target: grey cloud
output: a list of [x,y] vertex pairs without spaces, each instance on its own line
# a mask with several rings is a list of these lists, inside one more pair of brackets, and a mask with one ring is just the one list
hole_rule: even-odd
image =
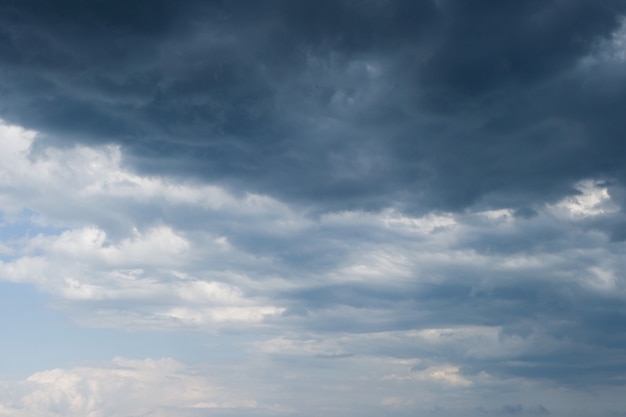
[[[619,254],[623,248],[611,242],[609,236],[587,228],[583,220],[577,225],[559,222],[545,213],[529,219],[511,217],[515,223],[500,227],[488,226],[478,227],[471,215],[465,220],[467,228],[457,234],[458,250],[468,250],[468,261],[442,263],[426,258],[413,264],[410,282],[395,287],[392,271],[387,282],[322,283],[303,285],[293,291],[278,291],[273,297],[289,307],[282,319],[284,324],[321,332],[341,333],[347,328],[357,332],[405,331],[417,329],[481,326],[500,328],[501,343],[519,344],[521,350],[505,353],[501,359],[473,357],[469,346],[460,341],[433,348],[402,343],[377,350],[374,343],[369,344],[374,351],[402,357],[431,357],[439,355],[462,365],[467,375],[476,375],[483,371],[509,378],[520,377],[552,381],[567,386],[618,384],[623,367],[621,356],[625,341],[619,329],[624,322],[621,276],[623,265]],[[612,269],[616,280],[615,291],[594,289],[592,285],[603,285],[594,274],[597,267]],[[408,243],[409,252],[418,253],[437,243],[434,234],[422,248],[418,242]],[[518,266],[501,268],[499,259],[505,262],[518,262]],[[516,245],[508,245],[506,241],[515,235]],[[598,257],[597,250],[606,251],[605,255]],[[354,346],[345,349],[353,353]]]
[[550,411],[542,405],[534,406],[524,406],[520,404],[507,404],[497,409],[493,410],[489,410],[482,407],[478,409],[478,411],[488,415],[490,414],[495,415],[504,415],[508,416],[513,415],[549,415]]
[[609,34],[610,28],[614,28],[625,5],[620,0],[594,3],[586,1],[556,2],[545,2],[537,1],[519,2],[511,1],[495,2],[487,0],[469,3],[460,1],[444,1],[440,3],[448,29],[442,37],[442,43],[428,60],[424,77],[453,96],[472,97],[492,92],[502,87],[533,84],[570,67],[591,48],[596,37]]
[[[164,172],[209,179],[326,209],[383,207],[391,201],[413,211],[433,207],[458,210],[473,204],[528,206],[536,202],[553,200],[566,193],[573,182],[587,176],[622,176],[619,164],[607,164],[607,155],[621,156],[618,113],[590,111],[589,100],[601,106],[624,99],[615,89],[591,90],[576,86],[589,81],[589,74],[566,81],[571,68],[616,29],[626,5],[619,0],[556,2],[474,2],[471,6],[459,1],[379,2],[185,2],[83,3],[68,0],[49,5],[34,1],[3,2],[2,47],[6,51],[0,85],[4,98],[0,115],[10,121],[42,131],[47,143],[118,142],[131,153],[127,161],[145,172]],[[602,130],[602,146],[591,143]],[[622,82],[616,78],[602,81],[614,86]],[[589,162],[581,166],[578,161],[585,156]]]

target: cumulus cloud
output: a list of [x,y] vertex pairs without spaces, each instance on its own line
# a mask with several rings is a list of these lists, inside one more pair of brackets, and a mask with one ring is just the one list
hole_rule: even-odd
[[205,377],[195,373],[183,364],[171,359],[156,359],[134,360],[116,357],[112,362],[96,366],[84,366],[68,369],[54,369],[38,372],[24,380],[10,385],[1,397],[0,416],[85,416],[90,417],[147,415],[158,416],[188,415],[193,416],[205,413],[207,409],[254,408],[258,405],[253,399],[243,398],[216,385]]

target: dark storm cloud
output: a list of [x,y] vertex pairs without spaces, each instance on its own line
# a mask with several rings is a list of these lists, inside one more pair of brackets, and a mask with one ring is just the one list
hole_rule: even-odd
[[475,203],[532,209],[534,202],[554,199],[570,190],[572,183],[584,177],[607,176],[623,182],[620,104],[626,100],[621,75],[595,80],[589,73],[573,71],[580,59],[616,30],[626,6],[624,1],[429,1],[401,2],[389,1],[147,2],[95,1],[4,1],[0,4],[1,118],[41,131],[49,144],[118,142],[131,153],[127,160],[140,170],[196,176],[327,208],[379,207],[396,202],[411,210],[432,207],[457,210]]

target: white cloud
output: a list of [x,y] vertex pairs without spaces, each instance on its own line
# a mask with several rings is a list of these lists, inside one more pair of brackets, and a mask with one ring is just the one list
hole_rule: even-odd
[[[211,273],[199,270],[199,276],[193,275],[195,269],[202,266],[207,259],[199,258],[199,251],[215,250],[215,260],[229,251],[220,239],[210,241],[192,242],[170,228],[161,226],[142,232],[134,230],[133,236],[116,241],[109,239],[104,231],[93,226],[66,231],[58,235],[39,235],[24,241],[23,247],[18,249],[24,255],[8,262],[0,263],[0,278],[14,282],[33,283],[41,289],[65,300],[77,302],[113,300],[124,301],[124,309],[131,311],[147,310],[142,303],[151,304],[157,302],[157,306],[150,307],[148,315],[168,328],[174,323],[186,326],[194,326],[222,322],[260,322],[265,316],[280,314],[283,308],[262,304],[246,296],[242,290],[235,285],[220,280],[232,280],[232,275],[218,270]],[[106,325],[138,325],[127,319],[117,323],[106,323]],[[80,320],[90,320],[86,316]],[[99,314],[95,317],[108,317]]]
[[446,385],[467,387],[473,383],[469,380],[461,375],[459,367],[451,365],[443,365],[439,366],[431,367],[425,370],[417,372],[417,376],[419,379],[441,383]]
[[579,194],[568,197],[556,204],[553,208],[558,214],[558,210],[564,210],[575,218],[582,218],[591,216],[595,216],[618,211],[618,207],[613,203],[606,187],[601,185],[601,181],[585,180],[578,183],[576,187],[579,192]]
[[[62,149],[44,148],[35,153],[31,152],[31,147],[36,137],[36,132],[26,130],[0,122],[0,140],[4,149],[0,160],[0,185],[5,190],[0,196],[0,209],[6,214],[16,215],[23,210],[37,211],[37,220],[58,225],[69,226],[84,223],[123,222],[128,215],[138,223],[147,212],[140,210],[149,207],[192,207],[198,212],[218,214],[228,217],[237,216],[242,219],[250,216],[263,219],[265,231],[271,231],[275,222],[282,229],[296,230],[304,225],[297,223],[304,220],[282,203],[270,197],[251,193],[236,197],[223,188],[218,186],[171,180],[157,176],[144,176],[131,172],[122,165],[122,149],[116,144],[96,147],[78,146]],[[152,222],[160,218],[153,217]]]
[[151,415],[167,417],[179,416],[192,409],[223,408],[253,408],[257,406],[256,401],[218,386],[205,377],[194,372],[183,364],[172,359],[156,359],[134,360],[122,358],[116,358],[110,363],[94,366],[84,366],[68,369],[54,369],[38,372],[21,382],[9,384],[4,394],[0,395],[0,416],[32,416],[51,417],[56,416],[79,417],[128,417],[140,415]]

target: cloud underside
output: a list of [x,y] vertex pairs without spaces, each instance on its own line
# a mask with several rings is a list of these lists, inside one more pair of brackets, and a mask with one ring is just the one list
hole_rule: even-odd
[[87,4],[66,0],[52,6],[26,1],[3,5],[1,43],[4,57],[0,85],[3,97],[0,118],[42,132],[46,144],[115,143],[123,145],[129,162],[144,173],[188,176],[237,187],[325,210],[384,209],[390,201],[414,213],[423,213],[432,208],[457,211],[473,205],[532,207],[567,196],[575,182],[588,177],[624,181],[622,127],[623,88],[624,58],[622,19],[626,6],[622,0],[529,1],[475,2],[470,6],[458,0],[402,2],[390,1],[255,2],[190,2],[128,5],[120,1]]

